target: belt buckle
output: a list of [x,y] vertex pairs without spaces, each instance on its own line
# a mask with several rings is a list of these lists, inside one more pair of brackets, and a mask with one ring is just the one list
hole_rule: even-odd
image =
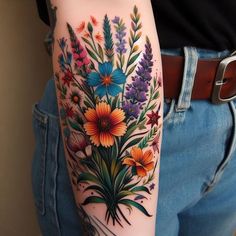
[[220,104],[228,102],[232,100],[236,99],[236,94],[233,96],[224,99],[220,97],[220,93],[222,86],[223,84],[224,86],[224,78],[225,72],[228,66],[231,62],[236,61],[236,51],[234,51],[230,56],[225,58],[220,62],[218,66],[213,89],[211,99],[212,103],[216,104]]

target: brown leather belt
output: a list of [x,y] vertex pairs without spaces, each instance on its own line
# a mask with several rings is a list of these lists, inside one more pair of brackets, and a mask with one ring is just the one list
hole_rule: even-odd
[[[236,98],[236,56],[231,56],[224,59],[199,59],[198,61],[196,74],[195,75],[193,88],[192,93],[192,99],[210,99],[214,103],[222,103],[227,102]],[[164,98],[178,98],[181,90],[182,81],[184,68],[184,57],[180,56],[176,56],[162,55],[163,76],[164,90]]]

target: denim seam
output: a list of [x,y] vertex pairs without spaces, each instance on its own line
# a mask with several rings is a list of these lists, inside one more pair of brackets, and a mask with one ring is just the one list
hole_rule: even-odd
[[34,105],[32,107],[32,113],[33,117],[34,117],[40,122],[44,124],[47,124],[48,122],[48,115],[44,114],[46,113],[41,112],[41,111],[38,107],[38,103],[34,103]]
[[[57,229],[58,235],[59,236],[61,236],[61,231],[58,218],[57,207],[57,184],[58,166],[58,157],[59,139],[59,127],[56,127],[56,133],[55,146],[52,154],[53,158],[53,161],[55,165],[54,171],[52,175],[52,176],[54,183],[54,188],[52,189],[52,193],[54,201],[53,207],[55,215],[55,221]],[[50,123],[53,124],[53,122]]]
[[43,128],[40,128],[40,131],[38,131],[43,133],[39,136],[43,137],[41,141],[43,146],[41,150],[42,151],[40,157],[40,166],[37,168],[40,168],[40,177],[39,175],[40,181],[39,185],[40,191],[40,198],[38,201],[36,197],[36,201],[35,203],[38,210],[41,215],[45,215],[46,210],[45,209],[45,191],[46,171],[46,157],[48,149],[47,147],[48,133],[48,117],[44,114],[39,111],[37,106],[35,103],[33,107],[32,106],[32,111],[33,119],[35,119],[35,122],[40,122],[34,125],[40,126],[39,125],[43,126]]
[[37,101],[33,106],[32,112],[34,112],[34,108],[37,107],[37,112],[36,110],[37,116],[36,114],[37,118],[41,119],[41,117],[45,117],[41,120],[44,122],[48,122],[47,121],[46,119],[50,119],[49,118],[58,120],[59,118],[59,116],[54,115],[46,111],[45,110],[38,107],[39,103]]
[[206,187],[204,191],[205,194],[212,190],[220,180],[224,172],[225,168],[230,161],[232,157],[232,155],[236,148],[236,109],[232,100],[230,103],[229,101],[229,105],[232,111],[233,124],[232,137],[229,146],[229,151],[227,151],[225,160],[223,161],[217,169],[213,178],[211,182]]

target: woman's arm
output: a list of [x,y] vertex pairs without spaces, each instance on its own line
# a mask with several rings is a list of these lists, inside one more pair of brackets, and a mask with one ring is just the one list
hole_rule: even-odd
[[155,221],[158,191],[158,183],[160,147],[162,136],[162,111],[163,101],[162,78],[160,50],[151,5],[150,0],[51,0],[50,7],[54,21],[50,23],[54,26],[53,65],[54,69],[61,126],[68,169],[79,213],[83,222],[85,235],[128,235],[143,236],[155,235]]

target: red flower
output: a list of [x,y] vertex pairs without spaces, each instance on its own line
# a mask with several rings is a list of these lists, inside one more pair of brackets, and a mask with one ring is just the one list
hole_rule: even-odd
[[96,26],[98,25],[98,22],[95,17],[91,16],[90,17],[93,25]]
[[73,107],[68,104],[65,104],[65,108],[64,106],[65,112],[67,117],[72,118],[73,118],[75,114],[73,110]]
[[71,82],[73,81],[73,74],[68,68],[65,73],[64,71],[64,76],[62,78],[64,85],[66,84],[69,88]]
[[79,33],[81,33],[85,28],[85,22],[84,21],[82,22],[81,23],[77,29],[75,30]]
[[113,145],[115,140],[114,137],[119,137],[124,135],[126,131],[127,127],[125,123],[123,122],[125,118],[125,114],[123,110],[118,108],[117,108],[112,111],[110,105],[109,105],[105,102],[101,102],[97,104],[95,109],[89,108],[84,114],[87,120],[87,121],[84,125],[85,130],[88,136],[89,134],[91,142],[95,145],[99,146],[101,145],[105,147],[109,147]]
[[85,38],[89,38],[90,36],[90,35],[86,30],[84,36]]
[[157,111],[157,112],[152,111],[152,112],[151,114],[147,114],[148,118],[149,116],[149,122],[148,120],[147,125],[150,124],[151,124],[151,126],[152,128],[155,124],[158,125],[159,118],[161,118],[160,114],[159,116],[160,104]]
[[100,42],[104,39],[103,38],[100,34],[99,31],[95,36],[95,39],[99,42]]

